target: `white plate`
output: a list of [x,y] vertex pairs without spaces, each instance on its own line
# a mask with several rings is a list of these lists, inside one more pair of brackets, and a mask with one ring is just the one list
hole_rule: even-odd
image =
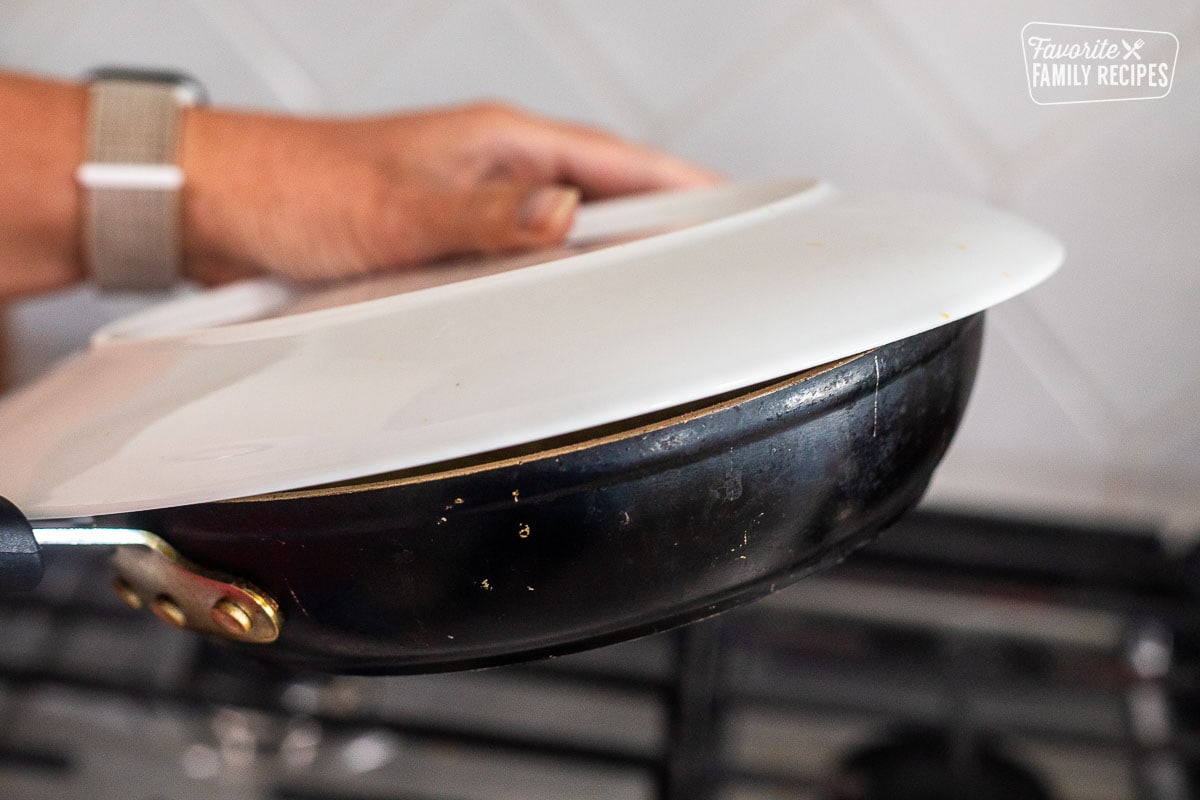
[[569,248],[508,258],[465,260],[312,292],[263,281],[199,293],[101,329],[89,350],[0,403],[1,492],[32,518],[87,516],[232,498],[372,475],[516,445],[644,414],[768,380],[919,333],[999,303],[1048,277],[1063,259],[1056,240],[1008,214],[960,200],[924,196],[843,194],[822,183],[743,184],[599,203],[581,209]]

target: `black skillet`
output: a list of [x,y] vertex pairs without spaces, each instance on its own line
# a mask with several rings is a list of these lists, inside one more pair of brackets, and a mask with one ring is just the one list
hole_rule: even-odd
[[[980,314],[836,363],[728,396],[571,437],[415,471],[298,491],[96,518],[89,527],[154,531],[203,575],[216,574],[216,605],[222,592],[245,591],[270,603],[279,634],[269,643],[243,645],[257,656],[304,668],[351,672],[420,672],[478,667],[577,650],[645,634],[710,615],[842,560],[918,501],[957,427],[972,384],[983,334]],[[11,584],[36,583],[41,567],[28,524],[11,505],[0,516],[0,578]],[[116,561],[125,593],[143,577],[137,561],[122,560],[122,546]],[[137,604],[160,602],[164,596],[139,586]]]
[[983,326],[981,314],[787,379],[648,419],[461,463],[319,488],[100,519],[98,523],[155,530],[194,562],[246,579],[277,600],[283,624],[279,638],[268,646],[248,645],[256,655],[297,667],[354,672],[419,672],[477,667],[577,650],[669,628],[774,590],[814,570],[836,563],[877,534],[919,500],[961,417],[976,370]]

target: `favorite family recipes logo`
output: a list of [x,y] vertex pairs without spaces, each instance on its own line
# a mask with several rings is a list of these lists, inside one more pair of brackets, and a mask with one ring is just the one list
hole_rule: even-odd
[[1038,22],[1029,22],[1021,32],[1030,97],[1034,102],[1042,105],[1161,98],[1170,93],[1179,46],[1177,37],[1170,32]]

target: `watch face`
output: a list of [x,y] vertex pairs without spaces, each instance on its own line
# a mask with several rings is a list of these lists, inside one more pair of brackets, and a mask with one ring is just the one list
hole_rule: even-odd
[[201,83],[191,76],[181,72],[162,69],[149,69],[126,67],[101,67],[93,70],[85,76],[88,81],[108,80],[166,84],[176,87],[176,96],[181,105],[195,105],[207,103],[207,95]]

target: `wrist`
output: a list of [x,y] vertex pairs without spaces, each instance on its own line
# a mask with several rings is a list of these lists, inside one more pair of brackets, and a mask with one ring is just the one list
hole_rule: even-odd
[[261,152],[259,142],[280,141],[280,137],[271,138],[269,129],[274,118],[197,106],[185,109],[180,120],[179,163],[185,177],[181,204],[181,237],[185,277],[204,283],[222,282],[260,272],[262,258],[254,246],[258,231],[264,223],[262,209],[270,206],[270,201],[260,202],[264,194],[269,195],[271,181],[270,152]]
[[185,277],[194,278],[192,267],[197,260],[214,253],[214,242],[209,233],[208,219],[211,215],[213,183],[210,178],[214,171],[212,160],[214,127],[212,117],[214,112],[204,107],[192,107],[183,110],[179,123],[179,164],[184,176],[183,194],[181,200],[181,240]]
[[0,80],[0,139],[7,144],[0,156],[0,173],[6,177],[0,189],[0,220],[21,222],[0,227],[0,297],[11,297],[63,288],[83,280],[85,273],[81,249],[81,201],[74,177],[75,170],[84,159],[87,106],[86,89],[76,85],[8,75]]

